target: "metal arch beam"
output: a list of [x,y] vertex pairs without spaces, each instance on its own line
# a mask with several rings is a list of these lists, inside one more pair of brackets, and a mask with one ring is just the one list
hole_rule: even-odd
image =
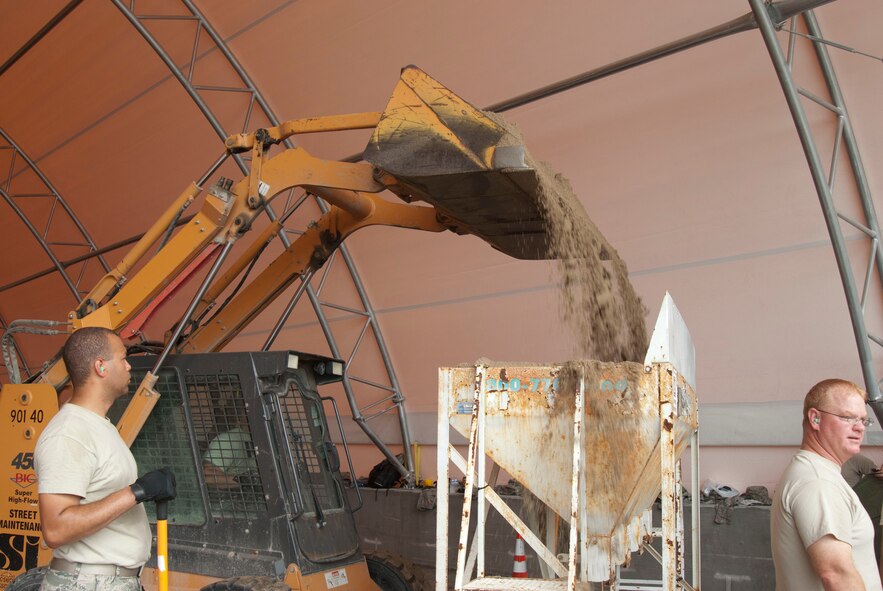
[[65,18],[83,1],[81,0],[71,0],[56,16],[51,19],[0,66],[0,77],[10,68],[24,55],[32,48],[58,24]]
[[[883,287],[883,245],[880,241],[880,227],[870,188],[851,120],[848,116],[843,116],[844,126],[843,137],[853,175],[856,181],[863,211],[869,227],[879,237],[876,246],[876,266],[879,282]],[[837,79],[833,65],[828,54],[818,22],[813,11],[803,12],[803,18],[811,35],[816,39],[813,44],[824,75],[828,89],[836,106],[846,113],[845,101]]]
[[[683,38],[599,67],[486,107],[485,111],[504,112],[603,78],[700,45],[738,33],[756,29],[758,25],[756,16],[751,12],[730,21]],[[780,0],[767,4],[767,10],[776,23],[780,23],[798,13],[832,2],[834,0]]]
[[[869,334],[864,317],[864,298],[876,269],[879,283],[883,283],[879,226],[848,115],[825,44],[814,15],[807,13],[804,17],[811,33],[816,55],[831,97],[830,102],[814,95],[806,89],[797,86],[790,69],[794,37],[792,32],[787,59],[780,46],[775,27],[762,0],[748,0],[758,22],[759,28],[776,72],[797,130],[817,193],[836,258],[858,350],[863,377],[869,397],[869,403],[879,420],[883,421],[883,401],[873,364],[871,342],[883,347],[883,335]],[[866,219],[864,223],[857,222],[839,213],[834,202],[834,173],[839,156],[841,141],[847,146],[847,156],[859,193]],[[830,172],[826,175],[813,134],[800,97],[805,98],[833,113],[838,119]],[[841,225],[841,221],[863,232],[869,239],[871,244],[862,297],[859,295]]]
[[[14,150],[16,155],[22,158],[29,168],[41,181],[49,190],[56,203],[59,204],[82,236],[85,242],[82,246],[87,246],[90,252],[95,255],[105,272],[109,271],[110,267],[102,255],[94,241],[89,234],[85,227],[76,215],[73,210],[45,174],[40,170],[35,161],[30,158],[24,150],[0,127],[0,135]],[[76,300],[79,301],[79,293]]]
[[[72,0],[0,66],[0,77],[8,70],[78,6],[83,0]],[[0,135],[15,149],[15,154],[22,157],[50,190],[83,235],[93,250],[95,246],[82,225],[73,212],[36,165],[4,131],[0,128]],[[64,269],[64,265],[60,263],[43,238],[22,211],[13,203],[12,198],[6,191],[2,191],[2,195],[7,202],[35,237],[49,257],[69,288],[73,288],[75,298],[79,303],[79,294]],[[18,357],[22,362],[25,370],[30,376],[30,371],[13,337],[13,345],[18,351]],[[0,327],[5,331],[8,325],[0,317]],[[100,260],[106,271],[109,269],[103,259]]]
[[26,226],[51,261],[69,289],[77,300],[79,300],[79,295],[77,287],[68,275],[62,264],[54,254],[46,241],[30,220],[18,206],[11,195],[4,189],[0,187],[0,195],[7,204]]
[[[404,399],[384,340],[381,333],[374,309],[369,300],[359,275],[345,245],[341,245],[339,249],[363,306],[388,376],[393,394],[389,399],[391,405],[387,410],[396,409],[402,440],[402,444],[405,461],[404,466],[366,423],[371,417],[364,417],[358,406],[352,388],[352,376],[345,372],[343,384],[355,421],[386,457],[407,477],[413,477],[414,465],[411,451],[409,431],[403,405]],[[200,110],[221,140],[225,140],[230,134],[223,127],[199,93],[196,87],[174,62],[139,19],[161,20],[160,16],[140,17],[120,0],[112,0],[117,7],[160,57]],[[278,125],[280,121],[244,69],[214,29],[193,3],[188,0],[181,0],[193,17],[183,18],[199,21],[199,26],[208,33],[212,40],[239,76],[245,87],[236,91],[245,90],[251,94],[252,101],[256,101],[272,125]],[[306,291],[333,355],[340,358],[340,351],[330,325],[322,309],[322,303],[311,286],[307,284]],[[248,169],[241,157],[233,155],[243,174],[248,174]],[[278,235],[286,248],[291,244],[283,228]],[[329,207],[318,197],[315,201],[324,213]],[[272,221],[278,218],[269,206],[265,210]],[[197,57],[195,44],[191,66],[191,76]],[[286,147],[293,147],[293,142],[286,140]],[[182,20],[179,15],[168,19]],[[363,384],[369,382],[355,379]]]
[[[55,212],[55,205],[60,204],[62,209],[73,223],[85,241],[81,246],[87,247],[91,251],[96,251],[97,247],[83,225],[74,213],[72,209],[50,181],[5,130],[0,129],[0,135],[10,147],[1,149],[11,149],[13,153],[9,174],[4,187],[0,188],[0,194],[7,203],[26,226],[44,251],[74,296],[75,302],[79,303],[80,297],[78,281],[73,281],[66,271],[66,266],[59,259],[53,251],[47,237],[50,230]],[[18,206],[14,200],[18,195],[10,190],[15,162],[18,158],[22,159],[30,170],[36,175],[49,191],[48,195],[38,197],[52,197],[53,201],[48,218],[45,232],[41,234],[28,217]],[[103,257],[99,256],[99,262],[107,273],[109,267]]]

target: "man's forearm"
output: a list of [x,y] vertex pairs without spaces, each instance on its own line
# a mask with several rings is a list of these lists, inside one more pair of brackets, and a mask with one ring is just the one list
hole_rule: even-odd
[[864,583],[857,571],[853,568],[851,572],[847,572],[831,573],[821,577],[825,591],[867,591]]
[[136,505],[135,497],[130,488],[126,487],[98,501],[84,504],[71,504],[59,510],[53,510],[52,506],[41,498],[40,503],[41,517],[41,527],[44,539],[47,545],[52,548],[78,541],[103,528]]

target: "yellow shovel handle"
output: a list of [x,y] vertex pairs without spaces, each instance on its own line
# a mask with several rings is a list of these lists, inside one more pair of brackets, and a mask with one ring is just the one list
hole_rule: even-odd
[[157,554],[158,586],[158,591],[168,591],[169,587],[168,580],[168,538],[167,513],[168,501],[157,502],[157,520],[156,524],[157,540]]

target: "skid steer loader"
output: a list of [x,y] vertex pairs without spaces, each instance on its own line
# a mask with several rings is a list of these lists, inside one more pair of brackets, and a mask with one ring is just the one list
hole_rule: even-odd
[[[169,539],[174,569],[199,582],[191,587],[215,589],[211,580],[250,577],[252,586],[271,587],[284,578],[292,588],[334,588],[348,584],[358,588],[370,588],[367,572],[353,567],[362,561],[353,514],[341,474],[340,456],[332,440],[324,405],[335,410],[332,428],[343,435],[333,398],[322,398],[317,387],[342,380],[343,361],[288,351],[253,353],[214,353],[170,356],[160,371],[156,387],[162,397],[131,447],[138,465],[169,465],[177,476],[178,490],[169,525]],[[132,391],[155,362],[155,356],[132,357]],[[117,419],[124,408],[111,409],[110,419]]]
[[[416,67],[405,67],[385,111],[295,120],[226,139],[228,154],[249,153],[252,170],[238,182],[222,179],[206,191],[200,210],[165,243],[183,213],[203,191],[193,183],[66,317],[68,331],[102,325],[129,339],[144,331],[144,319],[202,265],[211,265],[190,305],[165,338],[157,355],[130,357],[141,381],[115,417],[122,438],[131,445],[142,471],[172,462],[183,486],[171,513],[172,589],[373,589],[372,577],[387,588],[407,591],[410,575],[396,572],[391,561],[366,564],[340,477],[339,456],[330,441],[324,407],[315,386],[340,377],[344,365],[338,360],[287,352],[236,354],[216,354],[296,279],[307,281],[349,235],[364,227],[382,225],[475,235],[513,258],[536,259],[549,257],[541,199],[560,198],[544,184],[516,133],[460,98]],[[67,372],[59,355],[45,363],[43,370],[24,383],[6,384],[0,392],[0,414],[8,423],[1,436],[7,474],[0,485],[0,590],[29,591],[40,578],[35,568],[49,562],[51,552],[41,543],[32,450],[41,431],[57,410],[57,394],[68,384]],[[259,274],[238,290],[231,287],[281,228],[273,221],[236,260],[227,260],[233,244],[246,235],[274,197],[294,186],[325,199],[330,207]],[[362,163],[316,159],[301,147],[277,147],[293,134],[373,128]],[[226,482],[206,473],[205,458],[214,437],[227,427],[243,433],[227,443],[255,453],[242,461],[250,467]],[[14,322],[3,338],[9,375],[16,381]],[[403,202],[378,197],[386,189]]]

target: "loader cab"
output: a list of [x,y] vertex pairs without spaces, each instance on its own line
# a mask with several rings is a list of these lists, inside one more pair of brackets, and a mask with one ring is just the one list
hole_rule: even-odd
[[[171,570],[214,577],[257,576],[281,577],[293,563],[305,575],[362,561],[357,533],[340,470],[340,459],[331,438],[323,400],[317,386],[342,380],[343,364],[338,360],[289,351],[250,353],[218,353],[169,356],[161,371],[155,388],[162,396],[131,447],[141,473],[167,465],[176,474],[178,495],[169,508],[169,546],[175,560]],[[129,357],[133,369],[130,390],[133,394],[144,374],[155,366],[155,356]],[[123,398],[111,411],[110,420],[117,421],[129,399]],[[153,523],[153,504],[146,505]]]

